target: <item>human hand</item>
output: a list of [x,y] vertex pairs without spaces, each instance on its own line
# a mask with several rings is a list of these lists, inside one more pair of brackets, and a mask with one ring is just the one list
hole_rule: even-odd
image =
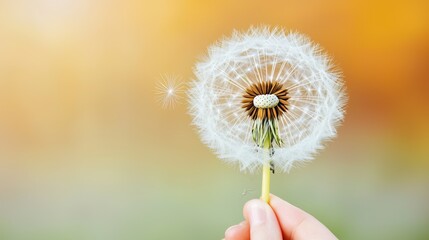
[[237,225],[232,226],[225,231],[225,240],[312,240],[337,240],[337,238],[321,223],[315,218],[309,214],[285,201],[271,194],[270,199],[270,205],[259,199],[251,200],[244,205],[243,213],[246,220]]

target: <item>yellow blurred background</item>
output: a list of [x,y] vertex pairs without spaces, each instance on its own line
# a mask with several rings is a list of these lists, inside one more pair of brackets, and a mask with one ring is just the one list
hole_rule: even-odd
[[186,100],[172,110],[164,111],[156,101],[155,87],[164,73],[177,74],[188,82],[193,78],[192,67],[209,45],[236,29],[245,30],[252,25],[266,24],[301,31],[323,46],[343,71],[350,99],[344,124],[339,128],[339,136],[311,163],[288,174],[274,174],[272,192],[306,210],[326,224],[341,239],[429,239],[429,2],[416,0],[384,1],[355,0],[305,1],[222,1],[171,0],[149,1],[125,0],[0,0],[0,239],[221,239],[227,227],[242,220],[242,205],[259,194],[260,175],[240,173],[237,166],[230,166],[216,159],[215,155],[201,143],[187,113]]

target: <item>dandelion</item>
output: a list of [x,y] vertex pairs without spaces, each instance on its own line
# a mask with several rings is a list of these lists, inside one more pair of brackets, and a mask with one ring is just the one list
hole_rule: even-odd
[[225,39],[209,48],[208,56],[196,65],[195,71],[196,79],[192,83],[189,91],[190,113],[204,143],[214,150],[221,159],[231,163],[238,163],[242,170],[253,171],[261,167],[263,172],[262,198],[268,202],[269,193],[270,171],[274,172],[274,168],[287,172],[294,165],[311,160],[316,152],[323,148],[323,143],[336,136],[336,126],[342,121],[344,113],[343,109],[346,100],[343,83],[339,72],[335,71],[330,59],[321,49],[304,35],[296,33],[286,33],[282,29],[252,28],[245,33],[234,32],[232,37]]
[[184,85],[182,82],[180,77],[173,75],[163,75],[162,77],[162,81],[158,82],[156,86],[156,95],[158,96],[158,100],[161,104],[163,108],[174,108],[180,101],[182,97],[181,95],[184,91]]

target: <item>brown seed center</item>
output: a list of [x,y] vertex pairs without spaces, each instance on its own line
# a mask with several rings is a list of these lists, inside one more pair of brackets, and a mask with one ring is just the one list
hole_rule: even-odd
[[265,120],[277,119],[288,110],[288,90],[280,83],[275,81],[271,82],[259,82],[252,85],[247,88],[245,94],[243,94],[242,106],[245,110],[250,118],[254,120],[258,119]]

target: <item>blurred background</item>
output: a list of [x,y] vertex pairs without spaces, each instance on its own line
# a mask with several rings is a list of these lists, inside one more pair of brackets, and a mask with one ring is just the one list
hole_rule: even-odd
[[224,36],[230,35],[233,29],[245,30],[252,25],[266,24],[301,31],[322,45],[343,71],[350,99],[344,124],[339,128],[339,136],[308,166],[293,169],[289,174],[274,174],[272,192],[314,215],[329,227],[341,239],[429,239],[429,2],[416,0],[380,1],[359,0],[301,1],[225,1],[170,0],[150,1],[124,0],[0,0],[0,239],[12,240],[29,239],[221,239],[226,228],[241,221],[243,203],[260,195],[260,174],[253,175],[239,172],[238,167],[222,163],[200,140],[187,113],[186,100],[172,110],[164,110],[156,100],[155,87],[164,73],[178,74],[187,82],[193,78],[192,67],[205,52],[208,46]]

